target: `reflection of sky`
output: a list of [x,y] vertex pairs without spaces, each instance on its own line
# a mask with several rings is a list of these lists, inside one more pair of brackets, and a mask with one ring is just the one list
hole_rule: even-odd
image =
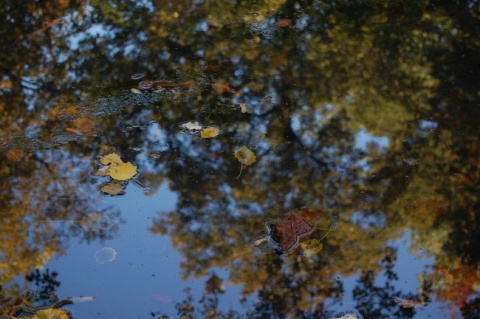
[[[95,296],[97,300],[67,307],[73,311],[75,319],[88,318],[149,318],[151,311],[165,313],[171,316],[176,316],[175,302],[181,302],[185,297],[183,289],[190,286],[196,300],[200,299],[206,278],[199,280],[190,279],[186,281],[181,281],[179,264],[181,257],[171,246],[169,238],[161,235],[153,235],[148,230],[157,212],[172,211],[176,205],[176,195],[165,186],[161,187],[157,193],[144,196],[140,188],[130,184],[127,189],[127,195],[119,197],[105,197],[105,203],[120,207],[125,224],[120,225],[120,230],[115,238],[102,244],[96,243],[90,245],[72,242],[66,254],[46,264],[46,268],[59,273],[58,280],[62,283],[57,293],[60,298],[84,296]],[[221,309],[239,308],[240,287],[232,287],[226,284],[227,294],[222,300]],[[95,261],[95,253],[105,247],[112,247],[117,253],[115,260],[101,265]],[[228,276],[227,271],[216,269],[216,274],[223,279]]]
[[[434,258],[419,258],[413,255],[409,251],[410,239],[410,233],[406,232],[400,240],[390,243],[391,246],[397,248],[397,260],[393,268],[393,272],[397,273],[399,280],[393,282],[394,286],[404,294],[410,293],[414,294],[418,293],[419,283],[418,274],[431,272],[430,266],[434,264]],[[346,311],[353,311],[356,303],[351,293],[355,286],[359,277],[356,275],[343,280],[343,285],[345,292],[342,302],[329,308],[329,305],[333,306],[333,304],[326,303],[328,309],[338,309],[339,312]],[[441,304],[435,303],[435,298],[431,296],[432,299],[429,305],[415,309],[416,315],[412,318],[450,318],[450,314],[443,309]],[[384,287],[387,280],[384,275],[375,277],[373,285],[377,287]],[[379,304],[374,307],[381,307]]]
[[[182,297],[181,288],[186,285],[179,280],[179,271],[178,264],[181,258],[170,246],[170,240],[166,237],[152,234],[146,230],[151,226],[151,219],[155,216],[157,211],[174,210],[176,200],[175,195],[163,186],[156,194],[145,197],[139,188],[130,184],[126,195],[121,197],[105,197],[105,201],[120,208],[126,223],[120,226],[120,231],[114,239],[106,242],[102,245],[98,243],[90,245],[80,244],[71,244],[71,251],[68,255],[48,264],[47,267],[59,272],[59,279],[62,283],[57,295],[62,297],[84,295],[93,295],[97,297],[96,301],[79,305],[73,307],[75,318],[90,318],[100,313],[102,318],[130,318],[147,317],[149,312],[162,309],[171,313],[174,309],[174,305],[170,300],[180,301]],[[102,265],[97,263],[94,258],[95,252],[104,247],[111,247],[117,251],[117,255],[114,261]],[[157,301],[163,295],[164,304]]]
[[[72,296],[95,296],[97,300],[67,307],[73,311],[75,319],[98,317],[103,318],[149,318],[152,311],[166,314],[176,318],[175,302],[181,302],[185,297],[184,288],[191,287],[194,298],[198,301],[202,294],[206,277],[200,280],[190,279],[181,281],[179,265],[181,257],[172,247],[168,237],[151,234],[148,230],[157,212],[175,210],[176,195],[163,186],[157,192],[146,197],[140,188],[130,184],[126,195],[121,197],[105,197],[105,201],[120,208],[126,223],[121,225],[118,235],[113,239],[102,244],[96,243],[91,245],[72,243],[66,256],[59,257],[55,260],[48,263],[46,267],[59,273],[58,280],[62,283],[57,292],[60,298]],[[399,275],[398,288],[405,292],[415,293],[418,286],[416,274],[425,271],[427,265],[433,264],[433,260],[425,258],[419,260],[408,252],[408,233],[402,239],[391,244],[398,248],[398,260],[393,270]],[[334,305],[327,301],[327,310],[353,311],[355,304],[350,293],[359,277],[353,276],[344,280],[345,295],[341,303]],[[221,299],[220,308],[226,311],[230,309],[242,311],[239,302],[241,287],[227,285],[226,293]],[[95,261],[95,253],[103,247],[111,247],[117,251],[117,256],[112,262],[100,264]],[[228,277],[228,271],[215,269],[217,275],[224,279]],[[434,313],[430,306],[418,311],[423,314]],[[376,279],[375,285],[383,286],[385,279],[381,276]]]
[[372,142],[377,144],[382,149],[387,147],[389,142],[389,141],[388,137],[373,136],[368,133],[363,129],[356,134],[355,139],[355,146],[363,150],[367,150],[367,145]]

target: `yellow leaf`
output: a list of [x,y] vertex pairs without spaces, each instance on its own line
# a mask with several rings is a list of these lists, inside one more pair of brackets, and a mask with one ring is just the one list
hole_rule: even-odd
[[200,134],[202,138],[212,138],[218,136],[220,131],[218,128],[214,127],[209,127],[204,129],[203,129]]
[[46,309],[43,309],[36,312],[32,319],[68,319],[72,318],[72,317],[69,311],[61,309],[57,309],[50,308]]
[[100,160],[101,163],[105,165],[117,164],[123,163],[118,154],[112,153],[102,157]]
[[110,165],[109,173],[108,173],[113,179],[120,180],[127,180],[133,177],[137,172],[137,167],[133,165],[130,162],[124,163],[123,162],[119,164],[114,164]]
[[323,244],[316,239],[311,239],[304,242],[300,245],[303,250],[304,254],[308,257],[310,257],[320,252],[323,248]]
[[234,154],[238,161],[245,165],[250,165],[256,162],[256,157],[254,153],[247,147],[245,146],[243,146],[236,150]]

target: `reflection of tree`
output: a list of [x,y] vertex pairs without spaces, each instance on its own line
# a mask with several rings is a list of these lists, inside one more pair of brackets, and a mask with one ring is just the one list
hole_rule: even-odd
[[24,160],[17,168],[16,176],[2,182],[2,187],[5,191],[0,212],[2,219],[0,226],[2,237],[0,244],[2,255],[2,262],[0,266],[2,273],[2,280],[6,281],[16,275],[26,273],[33,267],[40,267],[56,253],[61,255],[65,250],[66,239],[73,236],[82,240],[91,241],[97,239],[109,239],[118,226],[119,220],[118,211],[101,204],[100,199],[85,195],[93,187],[87,187],[74,183],[86,177],[82,171],[61,172],[65,169],[62,165],[68,161],[79,168],[85,164],[80,160],[63,158],[54,153],[38,152],[29,160]]
[[60,286],[60,282],[56,280],[58,273],[54,271],[50,272],[48,268],[47,270],[41,272],[39,269],[34,269],[29,275],[25,276],[26,280],[35,284],[39,289],[37,295],[45,299],[49,298],[56,290],[56,288]]
[[[206,276],[214,266],[233,269],[230,281],[244,285],[244,293],[271,296],[258,307],[281,317],[309,309],[311,301],[335,295],[334,275],[349,275],[365,270],[364,290],[376,288],[365,284],[380,272],[385,244],[410,228],[415,246],[436,257],[435,275],[445,278],[434,292],[461,307],[467,298],[456,298],[447,277],[470,278],[477,271],[478,251],[475,244],[478,231],[478,77],[478,11],[473,0],[469,3],[438,1],[434,3],[413,1],[391,4],[371,2],[333,2],[326,4],[271,0],[249,5],[230,2],[153,1],[151,8],[132,1],[108,1],[72,2],[69,9],[58,0],[54,6],[31,1],[22,7],[8,0],[2,12],[9,16],[1,22],[4,44],[16,44],[0,63],[4,75],[0,100],[0,149],[22,149],[26,157],[17,164],[2,156],[2,233],[1,252],[5,261],[23,257],[24,264],[1,263],[4,280],[43,262],[62,248],[57,238],[76,235],[89,240],[113,235],[108,221],[116,221],[116,211],[101,210],[90,196],[95,157],[113,149],[144,167],[141,178],[154,189],[167,180],[180,199],[176,211],[162,214],[152,225],[151,232],[167,234],[184,257],[184,275]],[[272,255],[257,256],[248,244],[264,231],[264,222],[303,205],[323,211],[318,228],[337,227],[323,240],[324,250],[310,259],[293,254],[283,261]],[[135,94],[128,89],[139,84],[128,76],[139,71],[150,71],[149,78],[175,83],[190,81],[189,89]],[[220,137],[208,141],[179,131],[178,124],[193,120],[222,128]],[[240,166],[231,153],[243,144],[255,151],[259,162],[245,169],[237,180]],[[362,129],[373,136],[388,137],[388,145],[369,143],[366,150],[356,148],[356,133]],[[215,92],[212,83],[229,84],[231,91]],[[83,131],[74,124],[80,118],[93,126]],[[465,297],[474,292],[474,286],[466,283]],[[282,18],[291,18],[291,25],[276,24]],[[250,113],[240,113],[240,103],[245,103]],[[93,24],[106,33],[92,34]],[[319,228],[315,234],[319,239],[323,234]]]
[[[415,311],[413,307],[401,307],[396,300],[413,300],[418,298],[409,294],[402,293],[395,288],[394,282],[399,280],[398,276],[393,269],[396,259],[396,249],[390,248],[386,250],[386,255],[381,262],[384,269],[385,282],[383,286],[377,286],[374,282],[376,278],[375,273],[367,270],[362,272],[357,285],[353,290],[353,297],[357,304],[356,309],[366,318],[411,318],[415,316]],[[424,295],[420,301],[426,303],[428,296]]]

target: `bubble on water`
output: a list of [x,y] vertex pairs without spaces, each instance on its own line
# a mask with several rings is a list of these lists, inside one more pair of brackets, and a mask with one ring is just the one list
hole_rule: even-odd
[[105,247],[100,249],[95,252],[94,257],[95,261],[99,264],[105,264],[114,261],[116,257],[117,253],[117,252],[114,248],[110,247]]
[[146,76],[146,73],[136,73],[132,75],[131,78],[133,80],[137,80],[141,79]]

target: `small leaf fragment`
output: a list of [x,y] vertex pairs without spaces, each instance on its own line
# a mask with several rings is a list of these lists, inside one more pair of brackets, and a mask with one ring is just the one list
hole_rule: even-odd
[[114,164],[110,165],[109,174],[113,179],[118,180],[127,180],[131,178],[135,175],[137,174],[137,167],[133,165],[129,162],[125,163],[121,163],[116,165]]
[[243,146],[234,152],[234,156],[238,159],[239,162],[245,165],[250,165],[256,162],[256,157],[254,153],[247,147]]
[[220,131],[218,128],[214,127],[208,127],[204,129],[203,129],[200,134],[202,138],[212,138],[218,136]]

